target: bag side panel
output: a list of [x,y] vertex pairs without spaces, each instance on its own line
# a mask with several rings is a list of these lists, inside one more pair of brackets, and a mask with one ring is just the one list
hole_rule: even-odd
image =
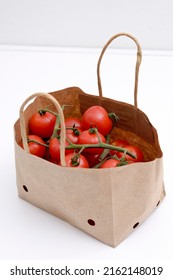
[[[19,197],[40,208],[66,221],[76,227],[84,231],[90,235],[111,246],[114,246],[114,236],[112,204],[112,196],[110,178],[110,174],[106,172],[96,172],[99,170],[83,169],[77,169],[64,167],[60,167],[30,154],[28,154],[15,143],[16,167],[16,173],[18,193]],[[26,187],[28,191],[25,191]]]
[[117,172],[112,171],[113,204],[114,218],[114,228],[116,244],[118,244],[124,239],[154,211],[158,205],[163,199],[165,195],[163,183],[163,169],[162,158],[155,160],[151,162],[144,163],[130,164],[132,165],[117,168]]

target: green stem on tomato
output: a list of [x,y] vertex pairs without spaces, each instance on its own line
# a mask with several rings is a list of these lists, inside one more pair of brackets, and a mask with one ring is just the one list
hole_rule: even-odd
[[60,124],[60,118],[58,113],[56,116],[56,120],[53,132],[51,138],[51,139],[57,137],[57,134],[59,130]]
[[38,113],[41,114],[46,114],[44,113],[48,112],[56,116],[60,114],[54,112],[54,111],[51,110],[46,108],[47,109],[42,109],[38,110]]
[[98,129],[97,128],[93,128],[95,132],[97,135],[99,142],[99,143],[103,143],[98,132]]
[[49,145],[47,144],[42,143],[36,140],[31,139],[27,139],[28,144],[29,143],[32,142],[43,146],[47,148],[49,148]]
[[129,164],[127,163],[129,162],[125,159],[124,155],[122,158],[118,158],[116,154],[115,155],[107,157],[101,160],[99,163],[92,167],[93,168],[98,168],[105,162],[110,159],[114,159],[119,161],[119,164],[118,162],[117,167],[125,165]]
[[85,148],[84,144],[83,146],[79,151],[77,154],[80,155],[83,151]]
[[[82,144],[84,145],[76,144],[72,143],[67,137],[67,141],[69,142],[69,145],[64,148],[67,149],[73,149],[80,150],[79,152],[81,153],[84,149],[89,148],[101,148],[115,150],[120,152],[124,152],[122,153],[127,154],[133,158],[137,158],[136,157],[133,153],[130,152],[126,149],[116,146],[101,142],[102,143],[94,144]],[[36,140],[32,140],[28,139],[28,143],[33,142],[41,145],[47,147],[45,148],[49,148],[49,146],[48,144],[44,144]]]
[[68,138],[67,136],[66,138],[67,142],[72,146],[73,144]]
[[82,144],[84,145],[77,144],[73,144],[73,143],[65,147],[65,149],[81,149],[83,146],[83,150],[87,148],[101,148],[105,149],[114,150],[124,153],[125,153],[133,158],[136,158],[136,156],[132,153],[126,149],[125,149],[121,147],[116,146],[101,142],[102,143],[94,144]]
[[[99,159],[101,162],[107,155],[108,154],[109,154],[110,149],[104,149],[104,150],[100,156]],[[110,135],[111,134],[107,135],[106,139],[106,143],[109,144]]]
[[119,117],[114,113],[109,113],[108,115],[109,117],[112,121],[112,128],[109,134],[111,133],[115,125],[119,120]]
[[69,105],[67,103],[66,105],[62,105],[61,109],[62,107],[62,111],[64,111],[65,107],[73,107],[73,105]]
[[[47,108],[43,108],[45,109],[39,109],[38,112],[40,114],[46,114],[44,113],[48,112],[56,116],[59,114]],[[63,105],[61,106],[62,110],[63,112],[64,110],[64,108],[72,105]]]

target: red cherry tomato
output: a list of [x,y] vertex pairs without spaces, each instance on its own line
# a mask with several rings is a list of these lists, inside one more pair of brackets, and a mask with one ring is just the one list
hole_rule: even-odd
[[[52,160],[53,161],[57,162],[57,164],[60,160],[60,143],[59,139],[55,138],[51,138],[53,139],[50,139],[49,144],[49,153]],[[66,155],[73,152],[75,150],[71,149],[66,149],[65,151],[65,155]],[[66,139],[65,144],[66,147],[69,146],[69,143]]]
[[42,145],[41,144],[45,144],[45,143],[39,136],[35,135],[28,135],[28,139],[30,140],[34,140],[40,143],[42,143],[40,144],[36,143],[34,142],[29,142],[28,145],[30,153],[37,156],[41,158],[45,158],[44,157],[46,153],[46,147]]
[[38,113],[33,114],[29,120],[29,125],[30,133],[37,135],[43,138],[48,138],[52,135],[54,128],[54,127],[56,120],[56,116],[48,112],[42,114],[37,112]]
[[82,117],[83,125],[83,130],[88,130],[91,126],[92,125],[96,126],[99,132],[105,136],[108,135],[112,128],[112,126],[113,124],[111,119],[109,118],[108,113],[103,107],[99,106],[92,106],[85,111]]
[[47,160],[52,163],[53,163],[57,165],[59,165],[59,160],[58,162],[50,157],[47,159]]
[[99,162],[100,154],[96,154],[84,153],[84,155],[86,158],[89,164],[90,169],[91,168],[98,164],[100,161]]
[[[141,149],[138,147],[134,145],[126,145],[122,148],[126,149],[132,153],[136,156],[136,159],[135,159],[130,156],[126,154],[125,157],[127,161],[138,162],[143,162],[144,160],[144,155]],[[120,158],[124,156],[124,153],[120,152],[117,152],[117,156]]]
[[[83,131],[80,135],[79,135],[77,144],[97,144],[99,143],[99,139],[98,136],[99,135],[99,136],[101,140],[101,141],[105,143],[106,141],[105,137],[100,133],[99,133],[99,131],[97,136],[97,133],[95,132],[91,132],[91,129]],[[103,152],[103,148],[86,148],[84,151],[84,152],[94,154],[101,154]]]
[[54,162],[54,161],[58,163],[60,160],[60,143],[58,139],[56,138],[52,138],[51,140],[50,138],[49,145],[49,152],[51,159],[52,162]]
[[110,168],[117,167],[118,164],[120,164],[120,161],[112,158],[111,159],[107,159],[100,167],[101,168]]
[[[129,145],[128,141],[123,139],[118,139],[116,140],[112,141],[114,142],[109,143],[114,146],[123,147],[126,145]],[[113,157],[113,155],[117,154],[117,151],[115,150],[110,150],[110,153]]]
[[68,153],[70,154],[66,155],[65,159],[66,165],[67,167],[82,168],[89,168],[89,165],[87,159],[81,154],[80,153],[79,157],[75,158],[75,154],[73,153]]
[[72,143],[76,144],[78,142],[78,138],[82,131],[80,128],[78,128],[73,130],[71,129],[66,129],[66,136]]
[[113,158],[109,158],[111,159],[107,159],[100,167],[101,168],[110,168],[122,166],[127,165],[134,163],[133,161],[128,161],[130,162],[126,161],[127,160],[121,162],[120,160],[117,160]]
[[65,119],[65,126],[67,127],[71,127],[83,129],[83,125],[82,120],[76,117],[69,117]]

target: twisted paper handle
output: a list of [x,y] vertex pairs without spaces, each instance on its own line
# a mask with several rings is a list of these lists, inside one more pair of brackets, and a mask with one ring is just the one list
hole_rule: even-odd
[[134,106],[138,107],[137,106],[137,100],[138,84],[139,68],[141,63],[142,57],[142,50],[139,43],[135,37],[130,34],[126,33],[118,33],[110,38],[108,42],[107,42],[103,48],[98,61],[97,68],[97,74],[98,84],[99,96],[101,97],[103,96],[102,92],[102,88],[100,76],[100,66],[102,58],[107,48],[111,43],[114,40],[118,37],[122,36],[126,36],[133,40],[136,43],[137,47],[137,57],[135,73],[135,78],[134,95]]

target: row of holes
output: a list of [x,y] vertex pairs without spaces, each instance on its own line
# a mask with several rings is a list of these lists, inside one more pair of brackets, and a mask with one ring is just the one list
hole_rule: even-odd
[[[95,221],[91,219],[87,219],[89,220],[87,221],[90,226],[95,226]],[[27,192],[28,192],[28,187],[27,189],[26,185],[23,185],[23,189]],[[138,222],[134,224],[133,228],[135,229],[139,224],[139,222]],[[156,206],[156,207],[160,204],[160,200],[159,200]]]

